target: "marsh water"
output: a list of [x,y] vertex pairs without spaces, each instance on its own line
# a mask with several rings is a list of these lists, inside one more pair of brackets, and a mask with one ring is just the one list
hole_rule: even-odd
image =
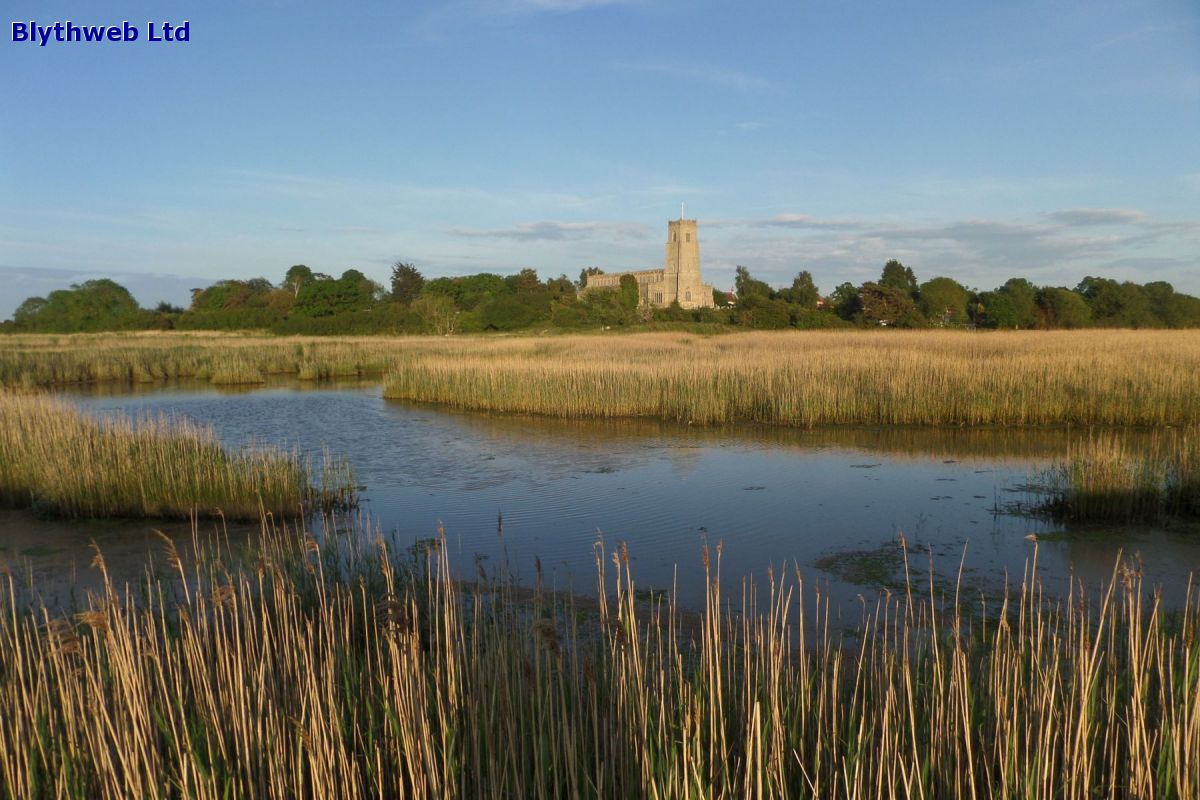
[[[1071,441],[1085,434],[1071,430],[852,428],[801,430],[748,426],[705,428],[641,420],[583,421],[460,412],[384,399],[379,384],[316,385],[284,382],[232,392],[201,384],[73,391],[67,396],[91,414],[167,414],[211,425],[229,447],[257,442],[297,448],[319,461],[324,448],[349,460],[363,489],[361,512],[404,548],[444,531],[459,574],[504,568],[531,582],[539,560],[546,584],[585,593],[595,592],[597,540],[607,554],[626,542],[636,581],[645,588],[676,590],[683,606],[701,606],[704,585],[701,547],[722,544],[721,575],[727,589],[736,589],[747,575],[762,580],[768,568],[796,570],[835,599],[845,614],[855,614],[859,596],[874,598],[880,589],[897,589],[905,575],[899,539],[905,539],[913,572],[928,586],[930,564],[936,587],[952,593],[961,576],[965,593],[996,597],[1020,580],[1037,544],[1038,572],[1049,592],[1067,593],[1072,577],[1096,587],[1109,579],[1119,552],[1140,558],[1148,586],[1161,588],[1167,605],[1182,603],[1191,571],[1200,565],[1200,533],[1190,526],[1069,528],[1019,512],[1038,500],[1028,485],[1038,469],[1065,455]],[[75,523],[39,521],[24,513],[7,512],[0,520],[5,555],[67,591],[87,580],[93,538],[109,559],[135,566],[155,541],[151,523]]]

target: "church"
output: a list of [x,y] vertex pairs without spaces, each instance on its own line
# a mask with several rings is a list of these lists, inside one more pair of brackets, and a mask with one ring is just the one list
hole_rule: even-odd
[[637,280],[640,304],[655,307],[666,307],[677,301],[685,309],[714,307],[713,286],[702,281],[700,270],[700,255],[696,220],[681,219],[668,221],[668,226],[664,267],[660,269],[589,275],[584,290],[619,288],[621,278],[625,275],[633,276]]

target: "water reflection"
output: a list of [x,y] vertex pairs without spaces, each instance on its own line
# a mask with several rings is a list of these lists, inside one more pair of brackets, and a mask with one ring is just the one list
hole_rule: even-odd
[[595,578],[593,544],[601,534],[608,549],[627,541],[640,582],[662,588],[676,582],[682,603],[697,606],[703,589],[700,547],[724,541],[722,573],[732,588],[745,575],[762,576],[769,565],[795,564],[809,580],[819,580],[836,599],[857,607],[856,596],[897,582],[896,540],[903,534],[915,565],[935,570],[934,586],[952,590],[962,561],[968,586],[994,594],[1019,579],[1038,539],[1040,569],[1050,591],[1065,591],[1073,574],[1092,586],[1108,578],[1119,551],[1141,553],[1149,582],[1161,584],[1168,604],[1181,601],[1189,569],[1200,563],[1200,537],[1184,529],[1095,531],[1066,536],[1045,521],[995,512],[1010,501],[1029,501],[1022,488],[1032,467],[1063,455],[1080,432],[1074,430],[830,428],[808,431],[763,427],[702,428],[650,420],[563,420],[456,412],[382,399],[379,385],[352,381],[334,387],[280,381],[234,396],[209,387],[183,384],[115,393],[101,389],[73,394],[91,413],[174,414],[212,425],[231,446],[261,440],[319,455],[323,446],[349,458],[366,489],[365,506],[383,528],[412,543],[444,526],[460,570],[471,571],[476,555],[488,565],[506,557],[516,573],[531,576],[538,555],[555,587],[590,591]]

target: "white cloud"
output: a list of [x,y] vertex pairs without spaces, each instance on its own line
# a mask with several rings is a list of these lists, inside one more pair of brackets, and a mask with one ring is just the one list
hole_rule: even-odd
[[541,221],[516,225],[508,228],[480,230],[474,229],[453,228],[448,232],[454,236],[469,238],[485,238],[508,239],[525,242],[534,241],[556,241],[586,239],[600,237],[623,239],[643,239],[648,237],[649,231],[645,225],[638,223],[614,222],[599,222],[567,223],[552,221]]
[[562,15],[620,6],[636,5],[645,0],[460,0],[456,2],[445,2],[437,4],[415,22],[410,30],[419,35],[437,40],[450,29],[472,24],[511,21],[543,15]]
[[1134,224],[1140,222],[1145,219],[1145,213],[1132,209],[1106,208],[1078,208],[1061,210],[1046,214],[1047,218],[1059,223],[1069,226],[1092,226]]
[[[854,282],[877,278],[883,263],[894,256],[913,268],[922,280],[941,274],[980,288],[991,288],[1014,276],[1026,277],[1037,283],[1072,286],[1089,273],[1142,283],[1167,279],[1183,292],[1200,293],[1200,220],[1158,221],[1139,211],[1127,209],[1062,209],[1031,219],[1016,218],[943,220],[907,224],[872,218],[842,219],[800,214],[784,214],[768,217],[700,223],[713,233],[705,238],[706,276],[711,269],[732,271],[732,264],[746,264],[756,276],[775,285],[785,285],[801,268],[810,270],[824,289],[847,280]],[[725,279],[718,273],[711,276],[719,282]]]
[[494,6],[498,12],[514,14],[557,13],[568,13],[601,7],[630,4],[638,0],[503,0],[499,2],[483,4],[487,6]]
[[727,89],[746,94],[757,93],[779,92],[779,88],[776,84],[764,78],[735,69],[715,65],[690,62],[666,61],[643,61],[639,62],[619,62],[613,65],[613,69],[662,75],[705,84],[721,89]]

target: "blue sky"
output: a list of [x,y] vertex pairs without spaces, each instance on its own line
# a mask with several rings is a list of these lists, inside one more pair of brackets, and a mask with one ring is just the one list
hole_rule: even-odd
[[[1086,274],[1171,283],[1200,295],[1200,5],[1193,0],[1018,2],[718,2],[663,0],[491,0],[329,3],[306,0],[109,3],[9,1],[0,51],[0,318],[24,298],[95,276],[116,276],[144,302],[187,300],[188,288],[226,277],[279,279],[294,262],[335,274],[353,266],[382,281],[397,258],[415,263],[428,277],[535,267],[544,278],[594,265],[613,270],[660,265],[667,219],[678,215],[681,201],[699,221],[704,272],[714,284],[728,287],[738,263],[777,286],[807,268],[822,289],[873,278],[888,258],[899,257],[923,279],[942,273],[983,289],[1019,274],[1040,283],[1073,286]],[[33,44],[12,42],[11,20],[95,23],[162,21],[191,21],[188,43]]]

